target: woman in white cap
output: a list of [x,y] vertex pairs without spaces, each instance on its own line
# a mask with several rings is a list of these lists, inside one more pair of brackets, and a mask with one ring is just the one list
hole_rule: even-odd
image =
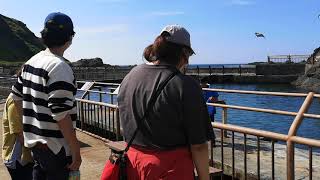
[[194,165],[199,175],[199,179],[209,179],[208,164],[208,147],[207,142],[213,137],[213,133],[205,103],[202,96],[202,92],[198,82],[180,72],[188,63],[189,57],[195,53],[191,48],[190,35],[186,29],[178,25],[169,25],[164,28],[154,42],[145,49],[144,56],[148,62],[134,68],[123,80],[119,92],[118,99],[120,114],[120,118],[123,129],[125,140],[128,144],[131,139],[133,142],[128,151],[127,175],[128,179],[181,179],[188,180],[194,179]]

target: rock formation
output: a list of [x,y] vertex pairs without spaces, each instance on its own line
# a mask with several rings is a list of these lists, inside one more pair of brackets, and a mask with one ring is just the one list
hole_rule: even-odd
[[97,57],[98,58],[86,59],[81,59],[77,61],[72,63],[72,66],[81,67],[101,67],[106,66],[103,63],[102,59]]
[[32,56],[40,51],[45,48],[43,44],[27,27],[23,22],[4,16],[0,14],[0,61],[22,62],[28,60]]
[[311,68],[309,68],[305,74],[305,75],[300,76],[297,80],[292,83],[298,87],[299,87],[312,91],[319,93],[320,93],[320,47],[316,49],[315,49],[313,54],[308,58],[307,62],[310,63],[314,63]]

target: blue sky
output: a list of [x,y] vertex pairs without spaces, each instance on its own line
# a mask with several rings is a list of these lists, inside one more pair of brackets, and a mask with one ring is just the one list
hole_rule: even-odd
[[[31,1],[21,0],[0,0],[0,14],[15,18],[22,21],[39,37],[45,17],[51,12],[58,11],[68,14],[74,20],[76,35],[72,45],[65,55],[69,60],[74,61],[85,58],[101,57],[105,63],[123,65],[143,63],[142,52],[147,45],[151,44],[164,26],[168,24],[179,24],[185,26],[191,35],[192,45],[197,54],[190,59],[190,64],[219,64],[246,63],[254,61],[265,61],[267,55],[294,54],[311,54],[315,48],[320,46],[320,19],[316,16],[320,15],[320,0],[189,0],[85,0],[35,0]],[[267,38],[256,38],[254,32],[262,32]]]

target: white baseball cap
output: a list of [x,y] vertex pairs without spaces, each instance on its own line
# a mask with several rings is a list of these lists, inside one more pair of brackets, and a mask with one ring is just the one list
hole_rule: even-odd
[[167,40],[168,41],[177,44],[182,45],[187,47],[191,49],[192,54],[196,54],[195,53],[191,47],[190,36],[189,32],[183,27],[179,25],[168,25],[161,31],[160,35],[165,32],[169,33],[171,35],[166,38]]

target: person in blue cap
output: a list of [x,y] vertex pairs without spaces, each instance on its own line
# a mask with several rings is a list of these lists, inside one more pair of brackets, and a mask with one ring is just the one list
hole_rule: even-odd
[[[206,103],[214,103],[218,102],[218,98],[219,96],[218,92],[212,91],[203,91],[203,96]],[[207,107],[209,115],[211,122],[214,122],[215,118],[216,111],[216,107],[214,106],[210,106],[208,105]],[[202,81],[201,83],[201,87],[204,88],[209,88],[209,84],[205,83],[207,82]]]
[[[221,100],[218,99],[219,95],[218,92],[212,91],[202,91],[203,93],[203,97],[206,103],[216,103],[225,104],[225,101]],[[207,108],[211,122],[214,122],[215,118],[216,111],[216,107],[215,106],[207,105]],[[201,88],[210,88],[210,85],[206,82],[202,80],[201,81]],[[215,134],[212,142],[212,146],[215,147]]]
[[41,37],[43,42],[47,47],[47,49],[36,54],[23,65],[22,72],[12,89],[13,99],[19,110],[18,112],[22,113],[24,145],[31,149],[34,161],[33,176],[33,180],[67,180],[69,176],[69,171],[78,171],[82,161],[81,159],[79,142],[76,136],[75,128],[77,115],[76,110],[75,96],[77,89],[75,82],[76,82],[73,72],[67,61],[63,56],[65,51],[69,48],[75,35],[73,23],[70,17],[65,14],[58,12],[54,12],[47,16],[44,23],[44,28],[41,32]]

